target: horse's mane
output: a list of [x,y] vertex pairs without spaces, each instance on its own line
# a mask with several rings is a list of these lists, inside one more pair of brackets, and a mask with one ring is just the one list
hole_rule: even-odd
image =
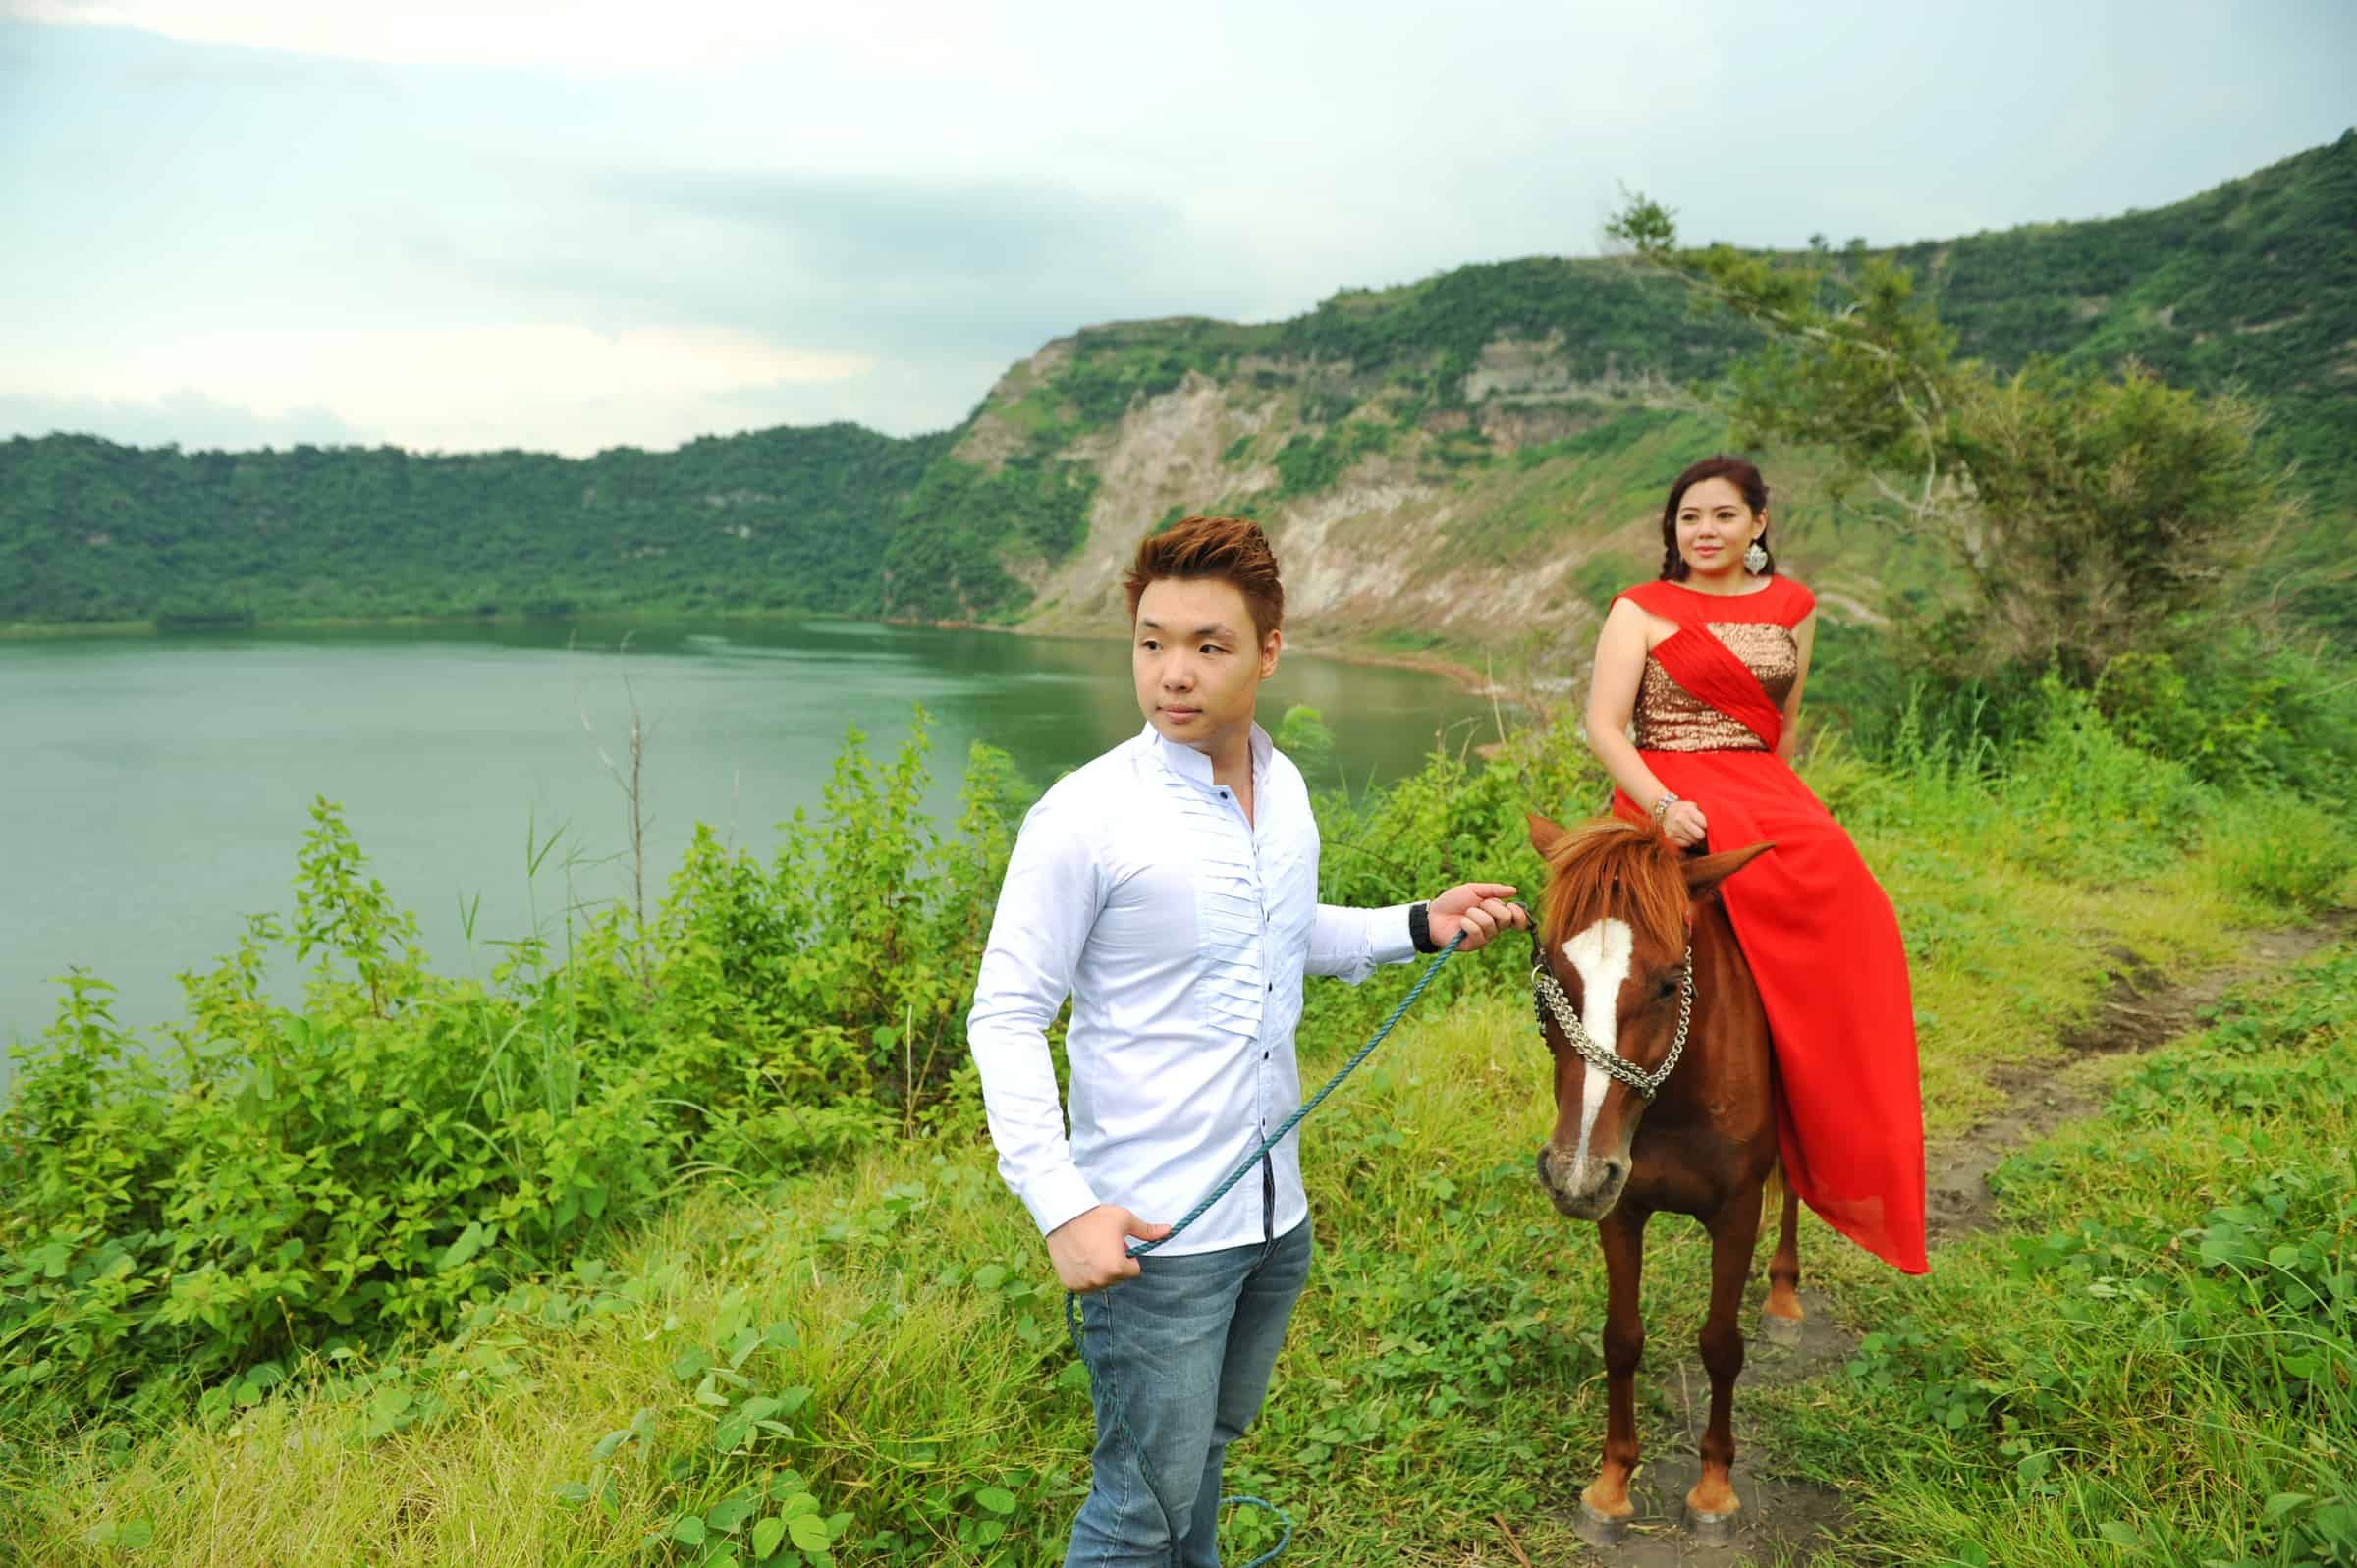
[[1554,952],[1568,936],[1607,916],[1624,920],[1659,946],[1675,951],[1684,945],[1689,894],[1675,855],[1662,836],[1617,819],[1601,819],[1567,832],[1545,855],[1549,875],[1542,907],[1541,940],[1547,950]]

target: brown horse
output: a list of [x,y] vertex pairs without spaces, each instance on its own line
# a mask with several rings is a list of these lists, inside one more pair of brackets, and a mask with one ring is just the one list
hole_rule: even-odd
[[[1731,1395],[1745,1357],[1738,1316],[1762,1217],[1763,1193],[1777,1162],[1776,1086],[1767,1021],[1754,981],[1715,889],[1772,844],[1684,859],[1661,836],[1607,818],[1571,832],[1533,814],[1530,838],[1549,867],[1532,978],[1541,1027],[1555,1058],[1556,1128],[1537,1156],[1538,1176],[1561,1213],[1597,1222],[1608,1271],[1608,1317],[1602,1339],[1610,1404],[1602,1471],[1582,1494],[1583,1536],[1600,1543],[1618,1539],[1635,1513],[1627,1489],[1638,1460],[1632,1386],[1644,1340],[1638,1298],[1645,1222],[1658,1210],[1700,1218],[1712,1240],[1712,1295],[1699,1348],[1712,1387],[1699,1480],[1686,1496],[1686,1527],[1703,1541],[1729,1541],[1740,1504],[1732,1487]],[[1796,1202],[1787,1187],[1766,1309],[1772,1338],[1797,1335]]]

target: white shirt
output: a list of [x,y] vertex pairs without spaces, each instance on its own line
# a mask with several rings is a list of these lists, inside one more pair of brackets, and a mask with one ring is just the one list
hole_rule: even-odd
[[[1379,965],[1414,956],[1406,905],[1364,911],[1316,903],[1320,840],[1301,775],[1256,726],[1251,736],[1255,820],[1214,779],[1209,757],[1164,739],[1152,727],[1058,782],[1028,813],[1012,854],[967,1024],[1001,1173],[1045,1234],[1102,1202],[1124,1207],[1149,1222],[1174,1222],[1237,1166],[1301,1102],[1293,1040],[1305,972],[1362,981]],[[1308,1217],[1295,1132],[1165,1251],[1176,1256],[1250,1244],[1287,1232]],[[1069,1140],[1046,1034],[1069,995],[1074,1004],[1066,1042],[1071,1081]]]

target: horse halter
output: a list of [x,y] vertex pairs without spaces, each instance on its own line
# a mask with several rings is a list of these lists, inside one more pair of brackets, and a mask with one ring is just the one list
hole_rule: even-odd
[[1586,1029],[1542,954],[1533,961],[1532,976],[1534,1004],[1543,1037],[1550,1015],[1563,1036],[1588,1063],[1630,1087],[1649,1103],[1677,1065],[1689,1036],[1695,989],[1690,944],[1684,951],[1678,1024],[1671,1049],[1660,1067],[1649,1075],[1616,1053],[1598,1044]]

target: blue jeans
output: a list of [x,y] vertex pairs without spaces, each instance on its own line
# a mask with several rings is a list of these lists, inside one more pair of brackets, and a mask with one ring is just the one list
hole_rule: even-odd
[[[1224,1452],[1258,1413],[1289,1316],[1309,1272],[1313,1249],[1309,1222],[1270,1242],[1189,1256],[1145,1255],[1139,1276],[1081,1299],[1082,1342],[1096,1417],[1092,1487],[1079,1512],[1066,1560],[1067,1568],[1149,1565],[1153,1568],[1218,1568],[1217,1530]],[[1113,1416],[1117,1399],[1128,1431]]]

